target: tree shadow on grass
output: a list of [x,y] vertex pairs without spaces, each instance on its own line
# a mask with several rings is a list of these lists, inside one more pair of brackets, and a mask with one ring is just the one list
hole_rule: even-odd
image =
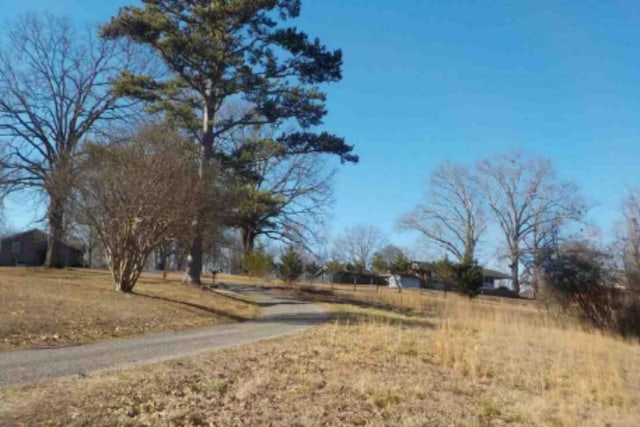
[[[284,295],[279,295],[272,301],[266,302],[256,301],[248,297],[238,296],[230,293],[222,292],[215,288],[204,288],[202,289],[208,291],[225,298],[265,308],[280,305],[304,305],[310,303],[307,301],[303,301],[298,298]],[[247,294],[263,292],[262,288],[244,285],[234,285],[236,289],[226,284],[220,284],[223,288],[242,295]]]
[[391,312],[385,313],[384,311],[375,313],[352,311],[338,311],[333,313],[331,319],[342,325],[355,325],[365,323],[372,323],[396,326],[419,328],[435,329],[437,325],[425,318],[417,316],[409,317],[398,317]]
[[[328,317],[324,315],[323,321],[336,321],[343,325],[369,322],[396,325],[407,327],[418,327],[434,329],[436,324],[424,317],[437,314],[436,309],[427,311],[423,309],[421,313],[417,313],[408,308],[401,308],[385,302],[361,300],[354,296],[338,294],[329,289],[306,287],[293,288],[289,287],[271,287],[269,288],[296,295],[288,299],[292,302],[285,302],[263,303],[263,306],[286,304],[307,304],[306,300],[313,303],[327,303],[337,305],[348,305],[363,309],[363,311],[345,310],[341,309],[330,313]],[[322,317],[322,315],[308,314],[294,314],[267,316],[256,321],[266,322],[271,321],[281,321],[287,323],[303,323],[307,320],[312,320],[316,317]],[[368,309],[380,310],[375,313],[364,311]]]
[[133,295],[134,295],[155,300],[158,300],[188,307],[203,311],[217,316],[233,320],[239,322],[249,320],[249,318],[241,316],[236,315],[225,311],[216,309],[202,305],[174,299],[161,296],[153,295],[133,291]]
[[359,299],[355,296],[336,293],[329,289],[321,289],[309,287],[305,287],[295,290],[298,294],[315,302],[322,302],[336,304],[347,304],[366,309],[374,309],[392,312],[398,314],[420,318],[437,316],[439,312],[435,307],[423,305],[419,312],[407,307],[401,307],[382,301],[376,301]]
[[371,313],[345,310],[347,311],[325,312],[313,312],[289,313],[268,315],[249,321],[257,324],[274,323],[298,326],[312,326],[326,322],[336,322],[342,327],[346,327],[369,323],[406,327],[435,329],[435,325],[426,319],[417,317],[398,317],[393,315],[393,313]]
[[231,293],[222,292],[214,288],[209,287],[207,288],[203,287],[201,290],[213,293],[217,296],[219,296],[230,300],[248,304],[253,305],[259,305],[259,303],[249,298],[245,298],[231,294]]

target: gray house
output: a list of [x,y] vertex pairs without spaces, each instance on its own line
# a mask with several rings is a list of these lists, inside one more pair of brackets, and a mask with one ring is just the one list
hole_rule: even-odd
[[[37,229],[33,229],[28,231],[4,237],[0,241],[0,266],[40,266],[44,264],[47,248],[47,233]],[[83,247],[78,243],[63,243],[61,256],[64,266],[69,267],[83,267]]]
[[489,269],[482,269],[483,281],[483,288],[492,290],[493,289],[498,289],[503,288],[512,289],[512,279],[510,275],[495,270]]

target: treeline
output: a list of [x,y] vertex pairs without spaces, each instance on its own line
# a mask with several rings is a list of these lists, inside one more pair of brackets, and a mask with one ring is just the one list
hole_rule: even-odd
[[[510,266],[512,283],[518,294],[522,283],[532,287],[534,298],[578,315],[595,326],[630,333],[640,334],[640,203],[640,190],[632,190],[622,199],[616,235],[606,243],[595,239],[587,215],[590,205],[574,183],[559,178],[550,160],[543,157],[521,152],[514,152],[483,160],[474,165],[442,164],[432,174],[428,182],[425,201],[400,219],[401,228],[420,232],[427,242],[451,258],[453,266],[464,272],[456,278],[465,290],[475,281],[478,250],[490,246]],[[488,230],[496,231],[503,239],[487,243]]]
[[341,137],[315,130],[326,114],[326,96],[319,86],[341,80],[342,51],[330,49],[290,24],[300,13],[301,1],[281,0],[262,2],[247,0],[234,2],[143,1],[143,5],[122,7],[117,15],[94,31],[77,29],[68,19],[34,14],[23,17],[4,30],[0,55],[0,184],[4,193],[33,192],[46,196],[49,237],[46,266],[62,267],[61,244],[75,228],[101,243],[118,291],[131,292],[152,251],[171,241],[185,250],[189,281],[199,284],[205,257],[230,229],[241,233],[243,254],[250,253],[261,235],[303,245],[313,239],[331,200],[333,170],[326,164],[330,155],[343,163],[356,163],[359,159]]

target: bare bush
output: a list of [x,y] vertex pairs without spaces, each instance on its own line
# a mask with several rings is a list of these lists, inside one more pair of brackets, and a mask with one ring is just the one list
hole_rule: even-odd
[[617,288],[611,257],[599,249],[586,242],[572,242],[561,245],[556,252],[545,254],[543,264],[544,280],[550,297],[559,302],[563,309],[567,311],[577,311],[578,315],[597,327],[606,328],[613,327],[616,322],[616,317],[621,306],[620,289]]
[[192,161],[188,156],[187,144],[180,136],[162,127],[149,127],[140,130],[130,137],[102,145],[88,145],[82,168],[82,176],[74,202],[76,211],[81,221],[93,229],[103,245],[117,291],[131,292],[151,252],[166,240],[190,232],[194,206],[199,204],[198,178]]

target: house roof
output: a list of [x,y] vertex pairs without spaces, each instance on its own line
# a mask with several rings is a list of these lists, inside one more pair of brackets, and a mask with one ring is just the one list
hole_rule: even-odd
[[33,229],[29,230],[12,234],[5,236],[3,236],[0,240],[4,241],[5,240],[12,240],[17,238],[20,237],[31,234],[34,234],[36,238],[44,240],[46,240],[48,236],[46,233],[41,230],[37,229]]
[[428,262],[412,260],[411,263],[411,264],[416,266],[421,269],[428,270],[433,269],[434,267],[434,263],[432,262]]
[[[510,275],[496,270],[483,268],[482,271],[483,276],[496,279],[510,279],[511,277]],[[428,262],[412,260],[414,261],[411,261],[412,265],[416,266],[421,269],[426,270],[432,270],[436,265],[432,262]]]
[[488,269],[484,269],[483,267],[482,272],[483,276],[486,277],[497,279],[511,279],[511,276],[509,275],[496,270]]
[[[36,240],[47,241],[48,237],[48,234],[40,229],[35,228],[25,231],[16,233],[2,237],[0,241],[11,240],[24,236],[33,234]],[[61,243],[75,250],[82,252],[83,250],[83,243],[78,239],[73,237]]]

